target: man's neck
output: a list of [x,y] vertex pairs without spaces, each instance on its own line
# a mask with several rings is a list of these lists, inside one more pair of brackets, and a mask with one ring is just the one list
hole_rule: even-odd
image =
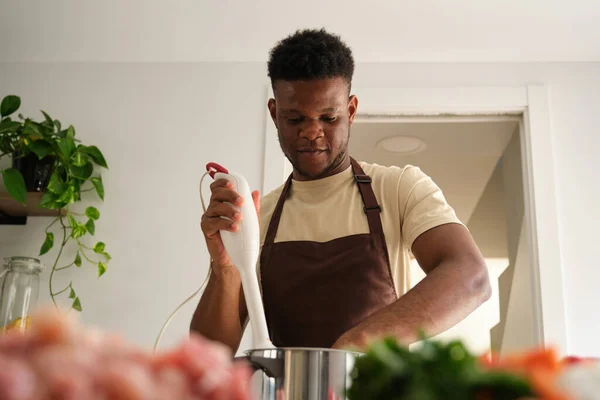
[[317,180],[325,178],[336,175],[346,170],[350,167],[351,163],[350,157],[346,154],[340,161],[333,164],[322,174],[318,176],[314,177],[307,176],[302,174],[298,170],[294,169],[292,174],[292,178],[297,181],[306,181]]

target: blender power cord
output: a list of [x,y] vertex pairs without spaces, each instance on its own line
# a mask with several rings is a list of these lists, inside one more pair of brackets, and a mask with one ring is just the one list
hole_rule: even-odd
[[[208,273],[204,281],[200,287],[190,296],[185,300],[176,308],[165,322],[160,332],[155,341],[154,348],[154,352],[156,352],[162,338],[166,329],[172,320],[179,311],[185,305],[194,298],[204,289],[207,284],[211,274],[212,270],[212,263],[213,262],[209,263]],[[204,178],[210,173],[205,172],[201,178],[199,185],[199,193],[202,206],[203,212],[206,212],[206,208],[204,200],[202,194],[202,185]]]

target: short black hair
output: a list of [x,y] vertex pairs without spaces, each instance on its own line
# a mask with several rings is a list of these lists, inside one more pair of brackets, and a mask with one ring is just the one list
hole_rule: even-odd
[[273,86],[277,80],[293,81],[298,80],[309,80],[342,77],[347,83],[350,88],[354,71],[354,61],[351,49],[343,42],[339,36],[328,32],[323,29],[308,29],[300,30],[278,42],[271,50],[268,65],[268,75]]

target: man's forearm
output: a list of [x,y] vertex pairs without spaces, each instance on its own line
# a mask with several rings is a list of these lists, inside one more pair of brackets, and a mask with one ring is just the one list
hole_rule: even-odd
[[212,271],[209,281],[192,318],[190,329],[201,334],[206,338],[224,343],[231,348],[234,353],[237,351],[242,337],[242,330],[239,311],[240,297],[241,279],[237,270],[234,267],[226,269],[220,270],[216,273]]
[[445,262],[436,268],[412,289],[394,303],[374,314],[352,329],[340,338],[340,342],[345,342],[352,346],[352,342],[361,347],[372,341],[381,339],[387,336],[394,336],[402,343],[407,345],[418,340],[418,334],[421,329],[427,336],[434,336],[447,330],[466,317],[483,303],[489,299],[491,292],[486,266],[478,261],[464,263],[452,262]]

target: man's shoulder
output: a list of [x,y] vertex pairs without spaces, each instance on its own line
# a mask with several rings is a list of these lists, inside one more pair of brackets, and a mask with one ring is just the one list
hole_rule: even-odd
[[281,194],[282,194],[283,190],[285,184],[281,184],[281,185],[271,191],[265,195],[261,197],[260,204],[261,209],[260,214],[261,221],[266,218],[270,219],[276,205]]
[[422,170],[418,166],[407,164],[403,166],[391,165],[387,166],[374,163],[370,163],[362,161],[357,161],[366,174],[370,176],[374,183],[382,182],[386,183],[398,182],[404,178],[413,178],[426,176]]

